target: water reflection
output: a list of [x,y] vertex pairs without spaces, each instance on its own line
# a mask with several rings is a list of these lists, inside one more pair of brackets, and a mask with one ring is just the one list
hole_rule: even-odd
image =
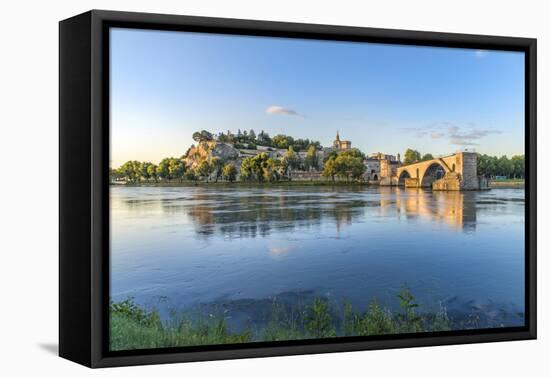
[[117,187],[111,189],[111,295],[115,300],[133,296],[138,303],[147,304],[159,297],[167,297],[173,306],[194,306],[200,303],[226,303],[245,300],[265,300],[283,293],[311,292],[315,296],[350,300],[358,310],[364,309],[373,297],[386,307],[395,304],[395,296],[404,282],[408,285],[424,308],[437,311],[442,304],[452,311],[468,314],[475,310],[502,321],[501,310],[508,314],[522,312],[524,297],[524,190],[493,190],[486,192],[434,192],[418,189],[347,187],[296,187],[193,186],[189,187]]
[[475,231],[476,223],[477,201],[476,202],[477,193],[452,191],[450,192],[433,192],[422,189],[398,189],[395,198],[395,206],[398,214],[410,218],[420,217],[429,221],[443,223],[454,229],[469,232]]
[[208,237],[217,233],[230,238],[251,238],[268,236],[272,231],[280,231],[314,227],[327,222],[334,224],[337,230],[356,222],[360,222],[366,216],[378,212],[380,216],[412,219],[419,218],[431,222],[443,223],[456,230],[472,232],[476,229],[476,215],[478,203],[483,204],[483,195],[476,192],[433,192],[420,189],[402,189],[380,188],[375,199],[372,189],[359,188],[354,190],[338,187],[331,188],[323,187],[314,191],[309,188],[301,188],[289,190],[280,189],[267,192],[261,189],[248,188],[246,191],[228,190],[222,192],[205,188],[195,188],[190,195],[171,198],[137,200],[132,198],[124,200],[122,204],[133,211],[139,211],[139,206],[159,204],[163,212],[172,214],[185,213],[193,223],[196,233],[201,236]]

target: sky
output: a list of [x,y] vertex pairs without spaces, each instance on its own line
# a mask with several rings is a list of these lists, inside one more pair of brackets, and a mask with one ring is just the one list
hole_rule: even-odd
[[435,155],[443,155],[465,150],[496,155],[524,154],[524,53],[516,52],[294,39],[113,28],[110,33],[111,167],[117,167],[130,159],[157,163],[164,157],[180,157],[193,142],[191,133],[204,129],[217,134],[221,131],[253,130],[321,141],[322,146],[330,146],[338,129],[342,140],[349,140],[364,153],[379,152],[396,155],[410,148]]

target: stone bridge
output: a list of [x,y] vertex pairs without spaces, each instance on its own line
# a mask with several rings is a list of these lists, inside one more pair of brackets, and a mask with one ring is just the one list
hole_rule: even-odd
[[483,189],[486,184],[481,182],[477,175],[477,157],[476,153],[470,152],[460,152],[460,153],[402,166],[397,168],[396,176],[392,178],[392,184],[410,187],[418,187],[432,188],[435,190],[472,190]]

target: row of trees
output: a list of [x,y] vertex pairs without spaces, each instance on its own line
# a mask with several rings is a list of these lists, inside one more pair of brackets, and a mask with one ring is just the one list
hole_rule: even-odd
[[307,138],[303,139],[300,138],[296,139],[287,135],[279,134],[272,137],[267,133],[262,130],[258,135],[253,129],[247,132],[246,130],[242,131],[239,129],[236,134],[235,134],[228,130],[226,133],[221,132],[216,135],[204,130],[193,133],[193,138],[196,142],[209,141],[213,141],[214,140],[223,143],[232,143],[238,148],[242,148],[247,147],[253,149],[258,145],[263,146],[281,149],[287,149],[291,147],[297,152],[306,150],[311,146],[317,149],[322,149],[320,142],[311,140]]
[[222,159],[215,157],[210,160],[202,160],[194,169],[187,166],[182,158],[164,158],[158,165],[149,162],[129,161],[125,163],[117,169],[111,169],[110,173],[111,179],[124,179],[132,183],[136,183],[144,181],[149,182],[157,182],[166,180],[195,181],[202,179],[208,180],[213,175],[216,182],[221,178],[231,182],[236,180],[237,174],[237,169],[233,163],[225,163]]
[[[217,182],[221,178],[228,181],[236,181],[238,170],[234,163],[223,161],[220,157],[204,158],[194,164],[194,168],[187,166],[183,157],[179,158],[165,158],[157,165],[150,162],[128,161],[117,169],[111,170],[111,179],[124,179],[132,183],[145,182],[157,182],[167,180],[193,181],[200,180],[210,180],[211,178]],[[247,181],[275,181],[285,178],[290,178],[290,170],[316,170],[320,167],[316,146],[310,144],[303,159],[290,145],[282,158],[272,158],[266,153],[261,153],[253,157],[244,158],[241,165],[241,179]]]
[[521,179],[525,178],[525,155],[516,155],[509,158],[506,156],[497,157],[484,154],[478,154],[477,165],[477,173],[486,177],[504,176],[508,178]]

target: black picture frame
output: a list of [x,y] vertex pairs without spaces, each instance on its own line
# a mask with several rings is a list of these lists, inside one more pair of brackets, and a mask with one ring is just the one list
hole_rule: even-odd
[[[59,29],[59,225],[59,356],[90,367],[102,367],[303,354],[518,340],[535,339],[537,326],[536,261],[536,39],[321,25],[153,14],[93,10],[60,22]],[[366,337],[349,337],[329,339],[209,346],[114,352],[108,350],[109,262],[109,205],[108,201],[109,135],[109,46],[108,29],[114,26],[132,28],[328,40],[373,42],[406,45],[457,47],[490,50],[520,51],[525,53],[525,150],[526,160],[525,277],[526,323],[525,327]]]

